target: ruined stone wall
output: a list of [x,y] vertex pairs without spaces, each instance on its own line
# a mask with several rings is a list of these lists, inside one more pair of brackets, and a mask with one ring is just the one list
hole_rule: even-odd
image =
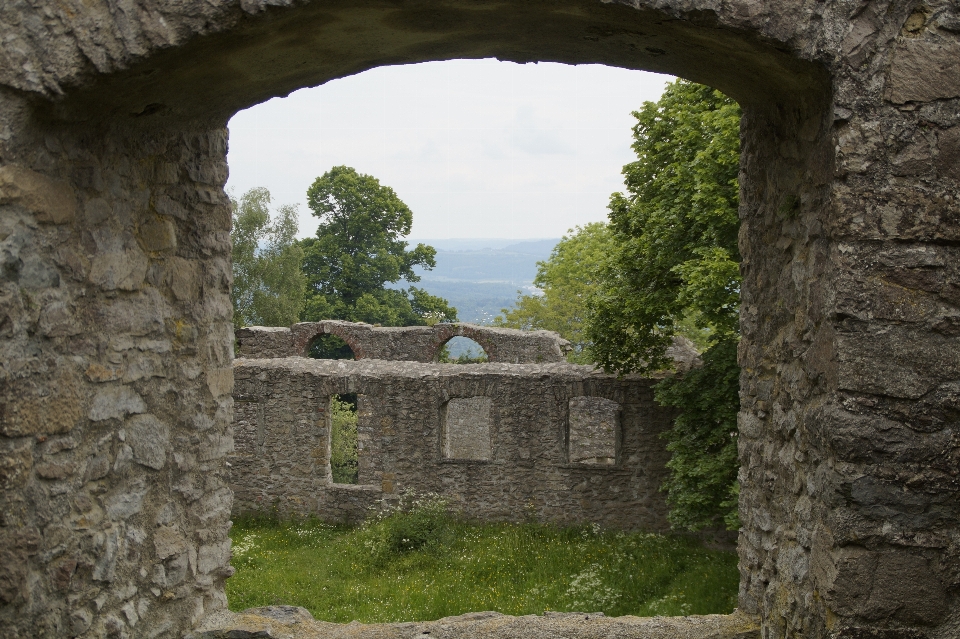
[[297,323],[290,328],[246,327],[237,331],[238,355],[247,358],[306,356],[312,342],[320,335],[334,335],[344,340],[352,349],[357,359],[371,359],[401,361],[432,362],[437,360],[441,349],[451,338],[459,336],[471,338],[482,346],[490,362],[527,363],[563,362],[572,345],[553,331],[524,331],[460,323],[407,327],[377,327],[367,324],[333,320],[318,322]]
[[224,606],[229,494],[223,483],[230,417],[229,209],[222,187],[226,174],[224,124],[237,109],[379,65],[462,58],[597,63],[663,72],[710,84],[738,100],[743,108],[740,186],[742,267],[740,611],[759,617],[764,637],[953,639],[960,635],[960,493],[958,314],[960,102],[960,13],[954,0],[639,0],[463,1],[149,0],[134,3],[29,0],[0,3],[0,260],[0,405],[0,514],[0,625],[9,636],[178,636],[202,614]]
[[[565,524],[596,522],[612,528],[665,531],[668,527],[664,494],[659,491],[669,454],[659,436],[671,423],[675,413],[654,403],[651,378],[618,378],[597,372],[590,367],[565,364],[533,365],[491,364],[465,365],[288,358],[284,359],[242,359],[235,362],[236,450],[230,460],[230,482],[235,494],[234,512],[272,512],[316,515],[329,521],[362,519],[379,499],[394,499],[405,490],[440,493],[469,519],[519,521],[530,517]],[[329,397],[347,392],[357,394],[360,444],[359,486],[332,484],[329,463]]]
[[17,160],[0,167],[0,480],[0,637],[148,636],[173,632],[224,606],[223,580],[232,573],[227,531],[232,495],[223,478],[225,454],[231,450],[232,401],[229,206],[220,189],[226,176],[224,130],[145,135],[130,146],[117,131],[105,130],[94,136],[56,128],[36,137]]

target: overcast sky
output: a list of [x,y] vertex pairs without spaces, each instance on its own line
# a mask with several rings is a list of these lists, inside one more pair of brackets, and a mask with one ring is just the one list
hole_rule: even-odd
[[275,205],[300,203],[300,236],[313,235],[318,224],[306,206],[305,192],[314,179],[335,165],[349,165],[393,188],[415,215],[411,239],[470,238],[557,238],[573,226],[605,219],[609,194],[622,189],[621,166],[635,159],[630,147],[634,119],[630,114],[648,100],[658,99],[669,76],[593,65],[573,66],[550,63],[520,65],[492,60],[459,60],[392,67],[382,67],[269,101],[236,114],[230,122],[229,179],[227,186],[236,196],[256,185],[269,188]]

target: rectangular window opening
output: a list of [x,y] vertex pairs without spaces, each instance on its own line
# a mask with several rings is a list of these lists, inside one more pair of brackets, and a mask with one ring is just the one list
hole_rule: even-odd
[[359,473],[358,428],[357,395],[353,392],[330,396],[330,467],[333,484],[357,484]]

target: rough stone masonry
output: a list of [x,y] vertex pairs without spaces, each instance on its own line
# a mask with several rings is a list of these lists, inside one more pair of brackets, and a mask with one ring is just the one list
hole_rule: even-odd
[[397,327],[382,327],[336,320],[317,322],[303,322],[290,327],[244,327],[237,332],[238,355],[250,358],[308,356],[309,345],[321,335],[333,335],[344,341],[358,359],[371,359],[424,362],[436,362],[442,347],[452,338],[457,336],[470,338],[481,346],[489,361],[511,363],[540,363],[564,361],[564,355],[572,349],[570,343],[555,333],[547,331],[524,331],[460,323],[444,323],[431,326]]
[[[654,403],[652,387],[657,380],[634,376],[618,378],[584,366],[561,363],[535,363],[551,352],[560,361],[562,340],[554,333],[466,326],[471,335],[483,339],[490,351],[524,363],[449,364],[425,363],[403,358],[438,352],[442,343],[422,336],[463,334],[458,326],[381,329],[345,322],[298,324],[288,330],[253,326],[239,331],[240,353],[250,356],[234,361],[235,450],[228,460],[235,513],[315,516],[328,521],[359,521],[384,502],[395,502],[405,491],[440,494],[466,518],[482,521],[520,521],[530,519],[566,524],[593,522],[611,528],[668,531],[667,504],[659,488],[665,478],[669,455],[660,436],[670,425],[677,412]],[[360,471],[357,486],[333,483],[330,464],[330,400],[343,392],[357,396]],[[353,360],[315,360],[289,354],[307,351],[308,340],[293,340],[290,336],[328,334],[332,331],[351,337],[355,352],[378,354]],[[681,370],[696,358],[696,350],[679,339],[671,350]],[[389,348],[374,348],[383,342],[378,329],[390,336]]]
[[[474,364],[470,366],[372,360],[350,361],[289,358],[283,359],[238,360],[235,367],[236,451],[229,459],[235,513],[315,515],[326,521],[357,521],[366,518],[381,500],[392,501],[408,490],[441,495],[466,518],[483,521],[522,521],[530,518],[564,524],[595,522],[611,528],[667,531],[666,504],[660,488],[669,454],[658,436],[671,424],[673,413],[654,404],[651,379],[617,379],[577,365]],[[358,485],[333,484],[329,460],[329,398],[347,391],[358,397],[359,475]],[[615,406],[615,410],[599,410],[590,402]],[[590,446],[591,457],[575,454]],[[574,446],[577,436],[587,445]]]
[[0,629],[9,637],[178,637],[224,606],[229,564],[228,520],[232,499],[223,471],[232,445],[233,379],[225,122],[237,110],[295,90],[382,65],[461,58],[597,63],[680,75],[721,89],[743,105],[740,196],[742,272],[740,612],[756,619],[763,637],[955,639],[960,633],[960,441],[960,203],[960,12],[954,0],[305,0],[13,0],[0,4],[0,595]]

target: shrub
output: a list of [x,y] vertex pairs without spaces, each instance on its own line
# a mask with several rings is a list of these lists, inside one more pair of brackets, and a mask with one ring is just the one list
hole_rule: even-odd
[[413,491],[405,491],[395,505],[387,505],[365,524],[366,538],[363,545],[369,557],[375,561],[416,550],[438,549],[449,540],[453,525],[453,518],[448,512],[448,500],[433,493],[420,494]]

